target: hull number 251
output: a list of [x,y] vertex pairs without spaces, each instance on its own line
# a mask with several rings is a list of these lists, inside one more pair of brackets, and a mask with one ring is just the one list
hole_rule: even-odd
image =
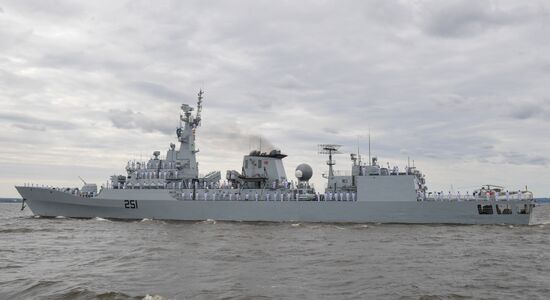
[[127,209],[136,209],[138,208],[138,204],[137,200],[124,200],[124,207]]

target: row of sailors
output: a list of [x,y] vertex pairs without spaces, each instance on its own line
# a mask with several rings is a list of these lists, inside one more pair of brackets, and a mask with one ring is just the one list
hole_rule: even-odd
[[[156,188],[165,188],[174,189],[191,188],[193,185],[192,180],[188,180],[184,182],[182,181],[177,182],[167,183],[159,181],[153,182],[141,182],[133,184],[128,182],[124,183],[116,183],[115,187],[119,189],[128,188],[141,188],[145,187]],[[209,182],[203,181],[200,185],[199,182],[195,182],[195,189],[202,188],[206,189],[221,188],[233,188],[233,185],[225,181],[221,182]],[[288,181],[284,180],[280,183],[273,181],[271,185],[271,189],[281,188],[290,189],[294,189],[297,185],[292,181]],[[236,189],[240,189],[240,185],[238,183]]]
[[159,169],[159,163],[160,165],[160,169],[175,169],[176,167],[176,162],[171,161],[151,160],[147,163],[143,162],[137,162],[133,161],[127,163],[127,168],[135,169],[139,170],[150,169]]
[[[176,189],[191,188],[193,185],[191,180],[185,182],[181,181],[168,183],[163,181],[141,182],[136,183],[126,182],[123,184],[119,182],[116,186],[118,189],[135,188],[139,189],[144,188],[161,188]],[[195,182],[195,188],[197,189],[201,188],[205,189],[210,188],[218,188],[221,186],[217,183],[203,181],[200,185],[198,182]]]
[[465,195],[461,195],[459,190],[455,196],[449,191],[447,195],[442,192],[429,192],[426,199],[431,200],[480,200],[478,199],[487,200],[493,200],[497,201],[508,200],[519,200],[528,199],[531,197],[530,194],[525,195],[521,190],[516,191],[518,192],[512,193],[506,191],[503,196],[500,192],[490,192],[488,191],[484,193],[480,192],[475,192],[471,194],[467,191]]
[[167,179],[169,176],[171,172],[176,179],[178,175],[178,171],[158,171],[154,170],[156,171],[138,171],[136,174],[136,178],[139,179]]
[[388,164],[388,168],[377,166],[372,167],[372,166],[366,167],[368,166],[362,166],[360,170],[360,174],[364,176],[369,175],[379,175],[383,176],[394,175],[410,175],[414,174],[414,168],[406,167],[405,168],[405,172],[400,172],[400,168],[398,166],[394,166],[392,169]]
[[[294,200],[297,201],[301,198],[300,195],[294,192],[283,192],[267,193],[263,195],[256,192],[254,194],[250,193],[233,193],[224,191],[220,193],[216,191],[209,193],[208,191],[198,192],[195,194],[195,198],[193,198],[193,191],[182,192],[180,197],[184,200],[202,200],[206,201],[210,200],[214,201],[218,200],[241,201],[241,200],[248,201],[290,201]],[[317,192],[315,195],[315,200],[320,201],[356,201],[356,196],[354,192],[328,192],[323,195]]]
[[172,169],[176,167],[176,163],[171,161],[164,161],[159,160],[155,161],[149,161],[147,164],[147,169],[158,169],[160,163],[160,169]]

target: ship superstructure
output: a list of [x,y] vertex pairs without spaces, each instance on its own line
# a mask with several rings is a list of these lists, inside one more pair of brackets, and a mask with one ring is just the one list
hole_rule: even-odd
[[177,150],[175,144],[171,142],[164,158],[160,157],[160,151],[153,151],[153,157],[146,162],[133,161],[129,161],[126,167],[127,175],[113,175],[111,178],[111,187],[119,189],[162,189],[166,188],[173,189],[183,189],[195,187],[202,187],[211,186],[217,183],[222,178],[219,171],[211,172],[203,177],[199,177],[199,167],[196,157],[196,153],[200,151],[196,148],[195,141],[196,132],[201,122],[202,101],[204,92],[201,89],[198,94],[198,98],[196,114],[193,115],[194,108],[186,104],[181,105],[180,123],[176,130],[176,134],[179,144]]
[[139,219],[143,218],[183,220],[274,221],[429,223],[486,224],[504,223],[509,224],[532,224],[531,212],[535,206],[531,192],[522,190],[510,192],[499,186],[485,186],[471,194],[456,194],[428,191],[425,175],[413,165],[408,165],[402,172],[398,167],[380,166],[376,157],[370,157],[366,163],[362,161],[359,153],[350,154],[350,171],[335,171],[333,156],[340,153],[340,145],[330,144],[319,145],[319,153],[327,155],[328,173],[324,174],[328,184],[325,189],[316,191],[309,182],[314,170],[306,163],[298,165],[295,170],[296,181],[287,177],[283,163],[285,156],[280,150],[263,151],[255,150],[244,156],[240,171],[228,169],[222,182],[221,171],[213,171],[204,176],[200,176],[196,154],[198,150],[195,143],[197,131],[201,123],[201,113],[204,94],[202,90],[198,94],[196,110],[187,104],[181,104],[180,123],[176,130],[178,145],[171,143],[163,158],[160,151],[154,151],[149,161],[129,161],[126,166],[126,175],[112,175],[109,183],[97,191],[97,185],[85,183],[83,189],[42,187],[28,184],[16,187],[34,214],[42,216],[59,216],[88,218],[95,217],[126,219]]

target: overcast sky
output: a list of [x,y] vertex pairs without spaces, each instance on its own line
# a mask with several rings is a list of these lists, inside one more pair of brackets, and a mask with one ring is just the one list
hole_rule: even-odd
[[349,152],[356,152],[358,143],[364,158],[367,154],[367,134],[371,131],[373,152],[383,164],[405,166],[409,155],[426,175],[430,190],[470,190],[482,184],[502,184],[512,189],[528,187],[538,196],[550,196],[550,1],[539,1],[175,1],[40,1],[0,1],[0,196],[18,196],[13,186],[27,182],[63,186],[80,185],[77,175],[101,185],[114,173],[123,173],[127,159],[148,158],[154,150],[166,151],[175,138],[180,103],[195,104],[198,89],[205,89],[203,120],[197,139],[200,172],[241,168],[242,155],[258,144],[258,136],[290,156],[284,160],[288,177],[294,177],[294,167],[304,161],[314,166],[314,182],[321,188],[325,158],[317,153],[317,143],[342,143],[345,154],[338,156],[336,169],[350,169]]

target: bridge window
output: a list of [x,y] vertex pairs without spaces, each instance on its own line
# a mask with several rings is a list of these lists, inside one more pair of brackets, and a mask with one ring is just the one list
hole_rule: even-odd
[[497,214],[512,214],[512,210],[511,205],[507,204],[497,204],[496,207]]
[[477,204],[478,212],[481,216],[481,214],[485,214],[492,215],[494,213],[492,205],[485,205]]
[[518,214],[529,214],[529,211],[528,204],[520,205],[518,203],[517,210]]

